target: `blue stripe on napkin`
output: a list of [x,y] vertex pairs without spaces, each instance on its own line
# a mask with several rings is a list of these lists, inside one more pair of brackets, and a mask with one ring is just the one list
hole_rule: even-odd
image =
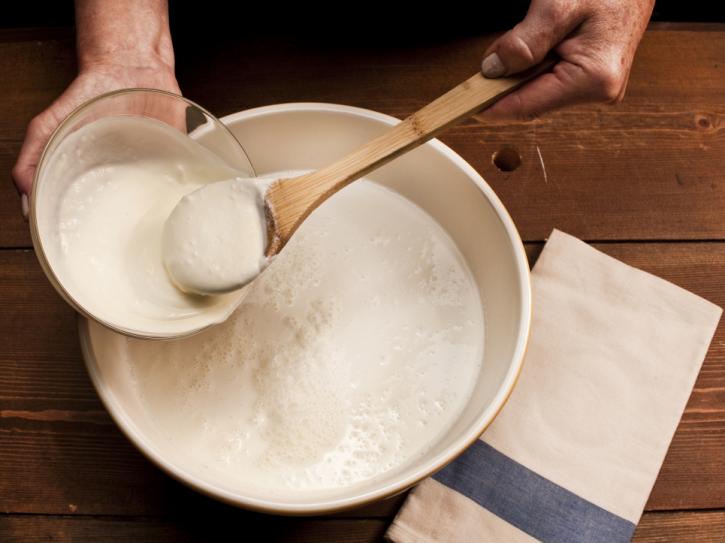
[[469,498],[505,521],[544,543],[626,543],[630,541],[635,529],[635,524],[591,503],[534,472],[499,452],[481,440],[477,440],[463,455],[434,475],[434,479]]

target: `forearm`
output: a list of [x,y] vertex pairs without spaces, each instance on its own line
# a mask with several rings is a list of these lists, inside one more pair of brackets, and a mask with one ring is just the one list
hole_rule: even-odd
[[12,174],[23,199],[24,214],[27,214],[27,196],[31,191],[33,176],[44,146],[52,132],[65,117],[82,103],[101,94],[125,88],[141,87],[159,89],[174,93],[181,93],[174,74],[174,56],[169,28],[167,0],[76,0],[77,46],[79,65],[79,74],[67,89],[47,108],[32,119]]
[[172,43],[169,29],[167,0],[76,0],[77,45],[79,65],[81,71],[99,64],[121,64],[138,67],[146,67],[156,64],[162,64],[173,70],[174,58]]

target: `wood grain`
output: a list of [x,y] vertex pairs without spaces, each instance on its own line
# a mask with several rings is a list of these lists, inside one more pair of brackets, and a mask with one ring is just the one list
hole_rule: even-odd
[[[157,542],[192,543],[214,541],[227,541],[236,536],[242,541],[253,537],[255,541],[313,543],[364,543],[380,541],[391,519],[365,519],[349,520],[327,519],[295,519],[246,514],[240,511],[226,517],[192,515],[185,517],[103,517],[27,515],[0,515],[0,540],[7,543],[23,542],[28,543],[53,541],[58,543],[84,541],[108,541],[111,536],[116,543]],[[645,513],[633,538],[633,543],[722,543],[725,530],[725,512]]]
[[[496,190],[511,213],[525,240],[542,240],[554,225],[588,240],[663,239],[725,239],[725,181],[725,93],[723,87],[725,64],[725,24],[718,30],[658,30],[647,33],[637,54],[625,102],[617,106],[581,106],[526,122],[469,122],[452,130],[441,138],[475,167]],[[267,104],[294,101],[328,101],[366,107],[403,118],[470,75],[491,37],[456,38],[419,43],[412,47],[393,45],[384,48],[353,43],[330,47],[325,43],[281,36],[239,38],[182,50],[177,60],[177,74],[184,93],[219,115]],[[9,172],[21,143],[27,121],[53,100],[74,76],[75,64],[71,37],[4,42],[0,30],[0,80],[14,82],[5,88],[3,114],[0,118],[0,169]],[[10,182],[0,186],[0,246],[22,247],[31,244]],[[514,147],[523,164],[513,172],[500,172],[492,163],[492,154],[504,147]]]
[[220,519],[192,515],[185,517],[163,518],[66,517],[27,515],[0,515],[0,540],[5,543],[66,542],[106,542],[153,543],[160,542],[191,543],[217,541],[254,541],[296,543],[366,543],[381,540],[388,523],[386,520],[363,519],[355,520],[327,520],[288,519],[272,517],[243,515],[242,513],[226,519]]
[[0,81],[4,82],[0,102],[0,185],[0,247],[29,247],[31,243],[27,224],[20,213],[20,202],[11,179],[10,173],[24,136],[27,123],[62,92],[72,79],[76,71],[72,32],[54,31],[45,39],[46,32],[38,30],[34,31],[0,30]]
[[721,543],[725,538],[725,511],[711,511],[709,512],[679,512],[657,513],[646,513],[642,518],[632,541],[637,543]]

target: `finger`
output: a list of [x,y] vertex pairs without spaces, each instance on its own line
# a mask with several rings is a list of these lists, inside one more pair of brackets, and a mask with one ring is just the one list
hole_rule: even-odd
[[546,55],[551,50],[581,23],[583,17],[579,12],[567,8],[558,2],[535,0],[531,5],[525,19],[493,43],[485,52],[481,69],[485,77],[494,78],[517,73],[529,68],[540,62]]
[[185,134],[189,131],[187,115],[187,108],[189,107],[185,101],[176,99],[165,94],[150,93],[145,95],[141,95],[143,114],[158,119]]
[[616,97],[612,102],[618,103],[623,101],[628,84],[631,72],[632,71],[628,70],[623,80],[619,94]]
[[560,61],[551,72],[542,75],[511,94],[503,98],[477,116],[480,120],[513,119],[529,120],[549,111],[573,104],[596,101],[614,101],[620,92],[619,86],[612,83],[607,76],[591,72],[582,67],[567,61]]
[[12,170],[12,177],[20,194],[29,195],[31,190],[33,178],[42,151],[50,136],[54,128],[53,124],[42,114],[32,119],[26,131],[26,135],[17,160]]

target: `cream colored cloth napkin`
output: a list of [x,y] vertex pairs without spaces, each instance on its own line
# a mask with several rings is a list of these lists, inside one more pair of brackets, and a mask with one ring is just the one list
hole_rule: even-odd
[[698,374],[722,311],[719,307],[664,280],[624,264],[559,231],[553,232],[532,272],[533,318],[529,348],[518,384],[507,404],[478,442],[438,474],[414,488],[386,534],[392,542],[480,542],[614,543],[630,541]]

